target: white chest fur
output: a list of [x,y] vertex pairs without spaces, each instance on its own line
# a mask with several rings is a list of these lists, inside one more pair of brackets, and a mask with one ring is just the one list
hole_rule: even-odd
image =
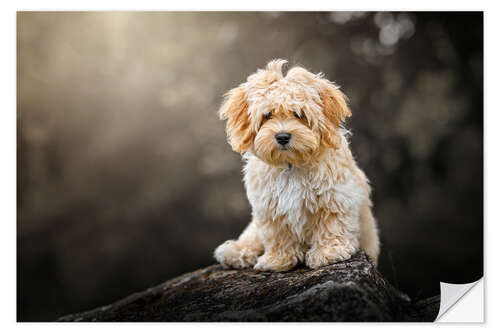
[[334,177],[332,168],[324,166],[313,171],[295,167],[289,168],[285,166],[281,168],[268,165],[252,155],[246,157],[247,164],[244,169],[245,177],[244,179],[248,198],[252,207],[252,213],[258,220],[278,220],[286,222],[296,235],[301,235],[305,224],[321,207],[333,213],[340,213],[354,221],[358,220],[361,207],[366,194],[360,183],[349,170],[344,168],[342,177]]
[[301,235],[302,230],[310,215],[317,211],[317,194],[309,179],[308,174],[306,171],[292,167],[288,169],[285,165],[283,168],[271,167],[253,157],[248,160],[245,169],[245,183],[249,200],[252,207],[252,212],[256,218],[261,219],[282,220],[286,222],[297,235]]

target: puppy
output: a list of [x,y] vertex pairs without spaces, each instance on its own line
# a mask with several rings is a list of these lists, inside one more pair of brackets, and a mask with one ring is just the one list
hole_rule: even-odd
[[249,76],[246,82],[228,92],[219,111],[220,118],[227,121],[226,126],[228,141],[234,151],[241,153],[245,162],[244,171],[244,181],[248,198],[252,208],[252,220],[237,240],[229,240],[217,247],[214,253],[216,260],[223,265],[238,268],[252,267],[257,270],[268,271],[286,271],[303,261],[309,268],[316,268],[350,258],[359,248],[363,249],[376,266],[380,247],[377,226],[371,210],[370,187],[363,171],[358,168],[350,150],[346,137],[347,131],[340,126],[351,114],[344,95],[335,84],[324,78],[322,74],[314,74],[301,67],[292,67],[284,77],[281,69],[287,60],[272,60],[266,67]]

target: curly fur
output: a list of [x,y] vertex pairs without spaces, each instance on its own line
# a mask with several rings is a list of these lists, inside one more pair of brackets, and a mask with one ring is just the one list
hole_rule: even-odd
[[[380,247],[376,222],[371,212],[370,187],[364,173],[358,168],[349,148],[346,130],[341,127],[345,119],[351,115],[345,96],[335,84],[324,78],[322,74],[314,74],[300,67],[293,67],[284,77],[281,70],[286,60],[273,60],[266,67],[249,76],[246,82],[229,91],[219,111],[220,118],[226,121],[227,139],[234,151],[244,154],[244,181],[249,201],[252,207],[252,220],[237,240],[226,241],[215,250],[214,257],[223,265],[238,268],[253,267],[258,270],[282,271],[291,269],[300,262],[304,262],[308,267],[315,268],[350,258],[360,246],[376,265]],[[279,133],[291,134],[290,142],[284,146],[279,144],[274,137]]]

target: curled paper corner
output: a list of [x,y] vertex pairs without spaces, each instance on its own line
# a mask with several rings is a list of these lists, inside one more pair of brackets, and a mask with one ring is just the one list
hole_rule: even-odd
[[466,284],[453,284],[440,282],[440,288],[441,292],[440,301],[440,309],[435,321],[438,322],[475,322],[479,323],[484,321],[483,305],[484,295],[484,286],[483,277],[477,281]]

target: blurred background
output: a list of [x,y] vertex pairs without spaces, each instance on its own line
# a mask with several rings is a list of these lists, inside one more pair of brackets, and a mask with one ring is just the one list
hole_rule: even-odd
[[18,321],[51,321],[65,314],[87,310],[116,300],[186,272],[214,263],[211,251],[224,240],[237,237],[249,221],[250,211],[241,178],[241,159],[226,143],[224,124],[215,115],[224,93],[273,58],[285,58],[337,82],[349,97],[353,114],[346,126],[353,131],[351,149],[373,185],[374,210],[381,229],[382,248],[379,270],[390,282],[416,300],[439,294],[439,281],[464,284],[481,278],[483,271],[483,13],[264,12],[66,12],[56,13],[18,12],[17,21],[17,311]]

